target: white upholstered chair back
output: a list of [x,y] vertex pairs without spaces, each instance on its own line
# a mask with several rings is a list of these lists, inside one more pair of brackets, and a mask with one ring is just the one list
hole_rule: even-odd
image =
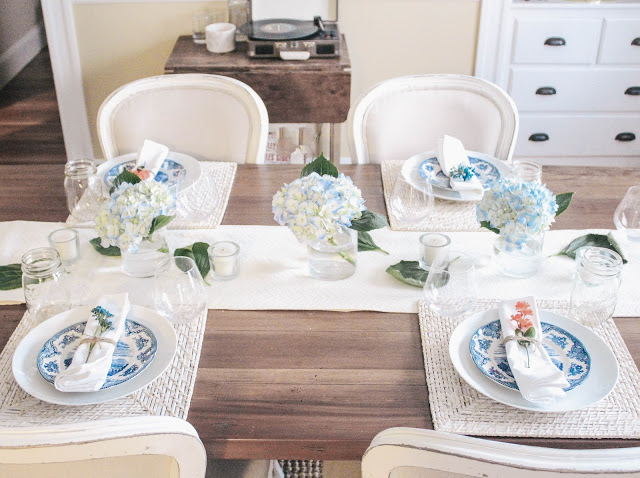
[[378,433],[362,458],[362,478],[433,478],[467,477],[502,478],[508,477],[529,478],[574,478],[588,476],[607,477],[611,476],[640,477],[640,448],[565,450],[511,444],[427,430],[408,428],[391,428]]
[[119,88],[106,98],[99,109],[97,121],[98,135],[105,160],[109,160],[120,155],[138,151],[145,138],[167,145],[171,151],[183,153],[204,161],[227,161],[241,163],[264,163],[268,130],[268,115],[263,101],[250,87],[239,81],[222,76],[203,74],[178,74],[150,77],[134,81]]
[[134,478],[143,477],[166,478],[204,478],[206,469],[206,452],[194,428],[187,422],[178,418],[146,416],[94,421],[71,424],[8,428],[0,428],[0,476],[16,478],[51,478],[55,477],[76,478]]
[[386,160],[404,160],[416,154],[436,149],[438,140],[444,133],[460,139],[467,150],[485,153],[507,162],[511,161],[518,130],[518,113],[514,102],[501,88],[487,81],[474,77],[460,75],[444,74],[440,75],[420,75],[400,77],[385,81],[373,87],[360,98],[350,110],[348,121],[351,158],[353,163],[379,163]]

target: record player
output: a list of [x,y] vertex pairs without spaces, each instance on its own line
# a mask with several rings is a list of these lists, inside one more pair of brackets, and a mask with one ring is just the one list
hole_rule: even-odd
[[[253,0],[252,5],[252,21],[241,27],[240,31],[248,37],[248,55],[252,58],[280,58],[286,60],[306,60],[310,58],[333,58],[341,56],[341,37],[337,22],[337,3],[326,0]],[[326,21],[325,18],[333,18],[335,21]]]

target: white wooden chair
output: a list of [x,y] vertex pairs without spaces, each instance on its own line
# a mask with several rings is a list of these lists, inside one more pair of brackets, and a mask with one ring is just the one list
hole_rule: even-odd
[[195,429],[187,422],[178,418],[145,416],[85,422],[73,424],[7,428],[0,428],[0,476],[16,478],[126,478],[143,477],[166,478],[204,478],[206,468],[206,453]]
[[98,137],[106,160],[128,153],[138,151],[144,140],[149,139],[168,146],[173,151],[183,153],[205,161],[228,161],[240,163],[264,163],[269,121],[265,104],[252,88],[237,80],[217,75],[201,74],[177,74],[151,77],[134,81],[119,88],[106,98],[100,107],[97,118]]
[[460,139],[467,150],[488,154],[510,163],[518,130],[518,113],[514,102],[503,90],[488,81],[469,76],[446,74],[442,75],[419,75],[394,78],[378,84],[365,93],[351,108],[348,120],[348,132],[352,163],[379,163],[386,160],[403,160],[422,152],[436,150],[438,140],[444,133]]
[[516,477],[521,478],[537,477],[542,478],[574,478],[594,475],[599,477],[610,476],[640,477],[640,448],[566,450],[518,445],[427,430],[408,428],[391,428],[378,433],[362,458],[362,478],[397,478],[460,477],[466,476],[490,478]]

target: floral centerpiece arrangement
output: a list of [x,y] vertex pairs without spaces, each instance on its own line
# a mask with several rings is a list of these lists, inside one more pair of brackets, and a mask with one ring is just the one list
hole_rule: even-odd
[[176,203],[175,195],[166,185],[151,179],[142,180],[136,175],[128,171],[124,171],[114,180],[109,199],[102,205],[95,219],[95,229],[99,237],[91,241],[97,251],[106,255],[122,255],[125,272],[135,277],[145,277],[152,275],[155,264],[162,255],[169,252],[164,238],[154,234],[174,219]]
[[498,268],[503,274],[513,277],[527,277],[533,275],[538,269],[541,263],[541,252],[544,235],[557,216],[569,207],[573,192],[554,195],[545,185],[506,178],[498,180],[485,194],[475,209],[480,225],[500,235],[493,249],[499,259]]
[[357,251],[376,250],[383,252],[374,242],[368,231],[387,226],[385,218],[366,209],[361,193],[349,177],[339,173],[337,168],[321,155],[302,169],[301,177],[282,187],[273,197],[272,208],[276,222],[284,226],[288,226],[298,240],[308,244],[310,257],[310,272],[314,277],[333,280],[350,276],[355,270]]

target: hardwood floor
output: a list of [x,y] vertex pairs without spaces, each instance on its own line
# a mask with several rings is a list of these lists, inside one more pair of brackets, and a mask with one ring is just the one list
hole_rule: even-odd
[[36,163],[41,164],[66,163],[66,155],[48,48],[44,48],[10,83],[0,90],[0,164],[21,164]]

